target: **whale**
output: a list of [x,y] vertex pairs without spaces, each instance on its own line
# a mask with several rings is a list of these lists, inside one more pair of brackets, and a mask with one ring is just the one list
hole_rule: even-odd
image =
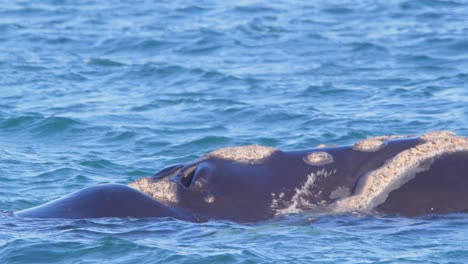
[[139,179],[127,185],[117,184],[105,184],[89,187],[39,206],[15,212],[17,217],[40,218],[94,218],[111,217],[128,218],[165,217],[195,222],[215,220],[227,220],[237,222],[253,222],[269,220],[280,215],[302,213],[337,214],[357,212],[366,214],[414,216],[460,212],[468,212],[468,138],[449,131],[435,131],[416,136],[380,136],[367,138],[349,146],[331,146],[323,145],[309,149],[285,151],[267,146],[255,145],[226,147],[211,152],[193,161],[164,168],[152,176]]

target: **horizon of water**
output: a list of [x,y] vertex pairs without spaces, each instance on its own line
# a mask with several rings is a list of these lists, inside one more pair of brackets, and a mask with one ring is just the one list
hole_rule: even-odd
[[[391,134],[418,134],[435,130],[452,130],[462,135],[468,136],[468,1],[410,0],[388,1],[312,1],[238,1],[231,3],[212,1],[82,1],[0,1],[0,211],[10,212],[35,206],[89,186],[104,183],[127,183],[153,174],[166,166],[193,160],[219,147],[252,144],[260,144],[288,150],[310,148],[322,143],[348,145],[366,137]],[[198,224],[166,219],[39,220],[0,216],[0,263],[329,263],[343,262],[358,263],[460,263],[468,259],[468,216],[456,214],[415,218],[350,215],[287,215],[261,223],[243,224],[221,221]]]

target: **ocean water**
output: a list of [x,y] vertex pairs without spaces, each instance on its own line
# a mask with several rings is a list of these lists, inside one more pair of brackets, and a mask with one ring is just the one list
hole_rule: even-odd
[[415,218],[350,215],[319,216],[303,214],[285,215],[263,223],[238,224],[226,221],[191,223],[169,219],[42,220],[13,217],[8,213],[38,205],[80,189],[102,183],[127,183],[152,174],[167,166],[192,160],[212,150],[229,145],[262,144],[287,150],[309,148],[321,143],[350,144],[365,137],[387,134],[416,134],[432,130],[450,130],[468,136],[468,2],[429,0],[363,1],[96,1],[47,0],[43,1],[0,1],[0,211],[5,212],[0,219],[0,263],[390,263],[462,263],[468,261],[468,214],[455,214]]

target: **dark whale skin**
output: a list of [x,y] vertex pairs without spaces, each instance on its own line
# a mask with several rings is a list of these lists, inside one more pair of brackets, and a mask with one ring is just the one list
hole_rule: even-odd
[[186,220],[193,220],[190,216],[177,209],[171,208],[132,188],[125,185],[117,184],[104,184],[86,188],[66,196],[39,206],[17,212],[14,214],[21,217],[38,218],[67,218],[71,219],[113,217],[124,218],[129,217],[136,218],[159,217],[169,217]]
[[[105,184],[87,188],[51,202],[15,213],[16,216],[39,218],[80,218],[125,217],[141,218],[148,217],[168,217],[190,221],[200,222],[216,219],[229,220],[237,222],[251,222],[267,220],[276,216],[278,211],[273,205],[276,197],[281,194],[283,200],[292,201],[298,189],[302,188],[310,175],[318,175],[308,190],[312,194],[305,197],[310,204],[325,207],[336,202],[333,192],[341,187],[349,191],[348,196],[353,195],[367,173],[377,169],[397,154],[421,144],[421,140],[417,138],[405,138],[386,141],[385,147],[373,152],[360,151],[350,146],[343,146],[294,151],[276,151],[266,159],[256,163],[247,163],[213,157],[209,157],[188,163],[169,167],[162,170],[150,179],[156,182],[163,181],[170,182],[174,187],[171,191],[177,200],[172,202],[160,201],[128,186],[116,184]],[[417,173],[415,177],[389,193],[385,201],[372,210],[381,214],[398,214],[410,216],[434,213],[468,212],[468,152],[461,151],[437,157],[428,170]],[[333,162],[317,166],[312,166],[304,161],[304,157],[311,153],[327,151],[333,158]]]

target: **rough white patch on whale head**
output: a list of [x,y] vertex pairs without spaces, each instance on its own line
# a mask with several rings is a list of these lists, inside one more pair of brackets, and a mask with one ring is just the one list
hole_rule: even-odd
[[214,151],[206,155],[206,158],[210,158],[210,157],[234,161],[244,163],[257,163],[262,161],[266,159],[272,155],[277,149],[270,147],[258,145],[246,145],[248,146],[228,147],[222,148]]
[[375,139],[385,141],[393,140],[398,139],[413,138],[418,136],[413,134],[412,134],[409,134],[405,135],[388,135],[378,136],[372,137]]
[[368,152],[375,152],[380,150],[385,147],[387,141],[397,139],[401,139],[415,137],[415,135],[385,135],[383,136],[376,136],[371,138],[367,138],[360,141],[354,144],[352,148],[357,151]]
[[377,138],[369,138],[362,140],[353,145],[353,150],[365,152],[375,152],[381,150],[385,145],[385,141]]
[[326,152],[322,151],[318,152],[313,152],[303,158],[304,162],[305,162],[310,165],[315,166],[321,166],[329,164],[333,162],[334,160],[332,155]]
[[421,139],[425,141],[431,141],[443,138],[455,137],[456,135],[456,133],[452,131],[449,131],[444,130],[440,131],[434,131],[428,132],[422,135],[420,138]]
[[468,138],[455,136],[452,132],[442,131],[444,132],[434,132],[426,134],[421,139],[422,143],[414,147],[405,150],[399,153],[391,159],[386,161],[384,165],[377,169],[366,174],[360,181],[353,196],[339,200],[331,206],[331,209],[337,212],[358,211],[368,211],[384,202],[387,198],[391,191],[398,189],[407,182],[415,177],[420,172],[430,169],[431,164],[438,158],[444,155],[459,152],[468,152]]
[[328,171],[323,169],[318,171],[311,173],[307,176],[306,180],[300,187],[295,189],[292,197],[288,200],[284,200],[285,193],[275,194],[274,192],[272,195],[272,201],[271,208],[276,211],[276,215],[295,213],[305,210],[315,208],[318,206],[322,206],[326,201],[322,201],[317,204],[313,204],[312,201],[315,197],[316,200],[320,195],[320,193],[313,193],[311,190],[315,183],[319,178],[326,178],[335,173],[336,173],[336,170]]
[[144,193],[149,196],[163,203],[178,203],[177,190],[177,183],[169,181],[170,180],[164,179],[163,180],[148,178],[141,178],[136,181],[129,184],[129,186]]

